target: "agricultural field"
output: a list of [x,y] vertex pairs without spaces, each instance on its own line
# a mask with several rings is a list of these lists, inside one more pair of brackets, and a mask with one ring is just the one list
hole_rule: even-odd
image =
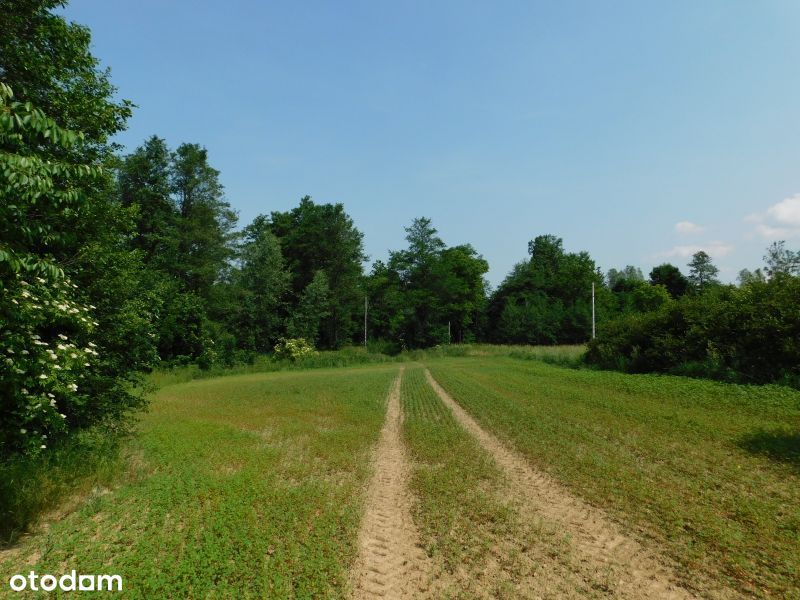
[[660,544],[679,564],[685,583],[691,586],[698,573],[706,573],[728,586],[757,595],[792,596],[800,591],[800,392],[776,386],[739,386],[685,378],[555,368],[538,362],[498,357],[479,361],[460,359],[430,362],[432,376],[478,421],[520,452],[536,468],[547,473],[594,506],[604,507],[624,527]]
[[0,556],[5,589],[11,572],[61,573],[68,566],[84,573],[120,573],[126,583],[125,598],[332,597],[345,588],[361,513],[361,491],[370,475],[370,454],[383,422],[385,397],[398,369],[376,368],[234,376],[166,387],[158,393],[131,448],[128,475],[114,488],[98,491],[72,512]]
[[459,357],[435,351],[369,365],[233,375],[166,385],[154,394],[152,405],[125,451],[124,468],[115,479],[65,503],[11,547],[0,551],[3,594],[13,573],[120,573],[126,598],[673,598],[800,597],[800,453],[800,393],[787,388],[739,386],[664,376],[640,376],[567,368],[542,362],[565,362],[578,350],[563,350],[548,357],[525,349],[477,347]]

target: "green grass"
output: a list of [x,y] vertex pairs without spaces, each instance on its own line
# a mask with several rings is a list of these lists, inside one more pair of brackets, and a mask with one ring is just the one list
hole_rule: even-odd
[[[340,369],[293,367],[280,372],[246,374],[167,385],[193,373],[179,369],[153,383],[162,386],[139,425],[139,436],[119,447],[98,433],[88,432],[46,459],[0,466],[0,495],[6,536],[44,510],[53,510],[39,530],[0,552],[0,583],[5,590],[10,574],[31,571],[58,574],[73,569],[83,573],[119,573],[125,578],[125,597],[223,597],[328,598],[345,596],[369,470],[369,458],[384,419],[386,394],[402,359],[423,358],[435,377],[477,420],[590,503],[602,507],[629,530],[650,537],[682,565],[685,579],[701,571],[731,586],[764,597],[800,597],[800,392],[778,386],[738,386],[685,378],[558,368],[541,359],[572,365],[583,349],[458,345],[392,357],[331,353],[308,367],[376,360],[386,363]],[[567,591],[592,594],[571,579],[563,544],[540,524],[523,521],[503,492],[506,480],[479,445],[461,429],[424,380],[420,366],[410,366],[403,381],[404,436],[413,465],[414,518],[426,549],[443,571],[442,597],[474,597],[487,593],[513,598],[536,569],[564,579]],[[25,516],[15,525],[8,523],[13,515]]]
[[36,535],[23,538],[17,547],[0,555],[0,572],[5,586],[10,574],[30,571],[59,574],[73,568],[82,574],[115,573],[124,576],[126,598],[231,597],[317,598],[340,597],[346,594],[348,569],[354,557],[365,484],[370,473],[368,457],[383,422],[386,392],[397,371],[396,366],[225,377],[166,387],[157,394],[141,425],[141,435],[128,446],[129,467],[111,489],[99,489],[79,503],[76,509]]
[[75,496],[86,496],[92,489],[105,486],[115,479],[120,468],[120,436],[99,428],[80,432],[55,449],[36,457],[16,456],[0,462],[0,548],[13,542],[45,512],[57,509],[66,499]]
[[252,364],[238,364],[233,366],[215,365],[205,371],[195,364],[153,370],[146,378],[146,386],[152,390],[180,383],[223,376],[323,368],[330,368],[424,360],[445,357],[484,356],[511,356],[516,358],[540,361],[567,366],[578,366],[587,348],[583,345],[540,346],[474,344],[452,344],[421,350],[406,351],[396,355],[389,355],[355,346],[350,346],[334,351],[322,351],[311,357],[295,363],[284,360],[277,361],[266,355],[256,357]]
[[413,466],[411,488],[417,499],[412,513],[425,549],[445,571],[436,596],[466,598],[485,597],[518,598],[537,569],[552,567],[552,557],[563,553],[565,547],[538,523],[523,523],[514,507],[503,497],[504,477],[492,459],[456,421],[425,380],[422,367],[409,367],[405,373],[401,390],[404,415],[404,436]]
[[586,345],[567,345],[545,346],[516,345],[472,344],[454,344],[450,345],[443,345],[421,350],[414,350],[402,353],[401,357],[407,360],[423,361],[437,358],[456,357],[509,356],[515,358],[527,360],[535,360],[552,364],[575,367],[582,365],[582,358],[586,351]]
[[739,589],[769,597],[800,597],[800,393],[786,388],[741,386],[666,376],[636,375],[569,369],[500,357],[431,360],[430,370],[443,387],[483,424],[587,500],[604,508],[630,529],[656,538],[686,568],[689,581],[692,570],[705,571]]
[[252,364],[239,364],[231,366],[215,365],[208,369],[202,369],[196,364],[154,370],[146,377],[146,384],[149,389],[160,389],[165,386],[188,382],[193,380],[214,378],[222,376],[289,371],[323,368],[333,368],[397,362],[397,358],[378,353],[368,352],[360,347],[347,347],[334,351],[322,351],[313,356],[295,363],[285,360],[273,360],[271,356],[264,355],[256,357]]

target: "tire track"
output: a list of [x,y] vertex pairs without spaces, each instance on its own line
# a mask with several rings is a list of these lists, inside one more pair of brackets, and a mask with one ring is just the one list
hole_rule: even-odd
[[615,596],[625,598],[658,598],[670,600],[680,600],[698,597],[679,585],[672,569],[628,535],[599,510],[592,507],[570,493],[548,476],[532,468],[524,457],[506,446],[492,434],[485,430],[444,390],[426,369],[426,379],[458,421],[490,453],[509,478],[509,492],[517,502],[524,517],[532,519],[543,518],[564,529],[571,536],[571,544],[581,569],[588,571],[587,577],[601,576],[612,587],[611,591]]
[[389,393],[386,418],[375,455],[375,473],[368,489],[366,507],[359,535],[359,554],[352,571],[353,597],[357,600],[377,598],[395,599],[426,597],[429,593],[433,569],[427,556],[420,546],[418,534],[411,517],[412,496],[408,487],[410,468],[400,434],[402,423],[400,403],[400,388],[404,367],[401,367]]

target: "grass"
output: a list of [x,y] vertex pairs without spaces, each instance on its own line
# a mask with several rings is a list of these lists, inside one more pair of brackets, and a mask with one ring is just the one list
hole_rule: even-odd
[[157,369],[150,373],[146,379],[148,389],[160,389],[166,386],[201,379],[208,379],[223,376],[290,371],[323,368],[332,368],[396,362],[396,358],[384,354],[368,352],[360,347],[346,347],[335,351],[322,351],[313,356],[295,363],[285,360],[275,360],[266,355],[256,357],[252,364],[240,364],[229,366],[217,365],[205,370],[194,364],[163,369]]
[[533,346],[521,345],[464,344],[463,344],[437,346],[429,349],[409,351],[400,355],[406,360],[414,360],[421,361],[446,357],[469,357],[506,356],[526,360],[533,360],[565,366],[576,367],[582,364],[582,357],[586,350],[586,345]]
[[0,572],[6,582],[11,574],[30,571],[59,574],[73,568],[80,573],[113,573],[123,575],[126,598],[177,597],[219,597],[332,598],[346,595],[347,570],[354,557],[365,483],[370,473],[368,457],[383,422],[386,392],[397,371],[396,367],[379,367],[235,376],[170,386],[159,391],[141,425],[141,435],[128,446],[129,466],[112,487],[98,489],[78,504],[75,510],[0,554]]
[[55,510],[68,498],[87,496],[93,489],[107,485],[116,478],[120,465],[120,438],[116,435],[99,428],[82,432],[50,452],[36,457],[16,457],[0,462],[0,548],[13,542],[44,513]]
[[689,571],[701,571],[755,595],[767,597],[800,597],[800,462],[797,442],[800,437],[800,393],[787,388],[742,386],[668,376],[638,375],[567,369],[504,357],[483,357],[429,361],[430,370],[443,387],[483,424],[525,454],[534,464],[558,478],[591,503],[605,508],[629,529],[637,530],[661,543]]
[[456,421],[424,379],[422,367],[411,367],[406,370],[401,389],[404,418],[404,436],[413,466],[411,488],[417,499],[413,513],[424,547],[445,572],[436,597],[489,598],[528,597],[528,585],[536,570],[552,566],[547,556],[561,555],[564,549],[550,532],[543,531],[540,523],[522,522],[516,510],[503,495],[504,477],[492,459]]
[[[421,358],[444,388],[486,427],[587,501],[606,510],[630,531],[650,538],[683,565],[686,579],[699,572],[759,597],[800,597],[800,392],[777,386],[742,386],[678,377],[566,369],[542,363],[577,364],[583,349],[456,345],[389,357],[354,349],[325,355],[307,365],[258,364],[241,369],[282,369],[197,381],[191,368],[153,375],[152,386],[161,386],[139,426],[139,435],[120,448],[98,432],[87,432],[47,458],[0,466],[0,502],[5,536],[18,532],[41,511],[52,511],[34,533],[0,551],[0,581],[17,572],[62,573],[73,568],[82,573],[121,573],[126,583],[125,597],[228,597],[333,598],[346,596],[372,451],[384,419],[385,397],[401,359]],[[403,380],[404,436],[412,463],[412,490],[417,498],[413,515],[426,549],[443,572],[441,597],[518,596],[533,576],[567,581],[568,593],[593,594],[570,578],[568,558],[558,536],[523,518],[504,494],[505,477],[425,383],[420,366],[411,365]],[[322,366],[359,362],[376,363],[337,370]]]
[[[123,466],[119,461],[119,435],[99,429],[83,432],[42,456],[35,459],[20,457],[0,462],[0,547],[11,543],[43,514],[75,496],[85,496],[95,488],[107,486]],[[252,364],[241,364],[230,367],[218,365],[203,371],[196,365],[192,365],[156,370],[147,376],[143,387],[151,392],[173,385],[217,377],[363,365],[378,365],[449,356],[513,355],[518,357],[570,363],[583,352],[583,347],[547,347],[474,345],[465,344],[442,346],[426,350],[407,352],[392,356],[359,347],[347,347],[337,351],[324,351],[302,362],[274,361],[268,356],[257,357]]]
[[452,344],[421,350],[406,351],[396,355],[390,355],[354,346],[350,346],[334,351],[321,351],[314,356],[295,363],[287,361],[277,361],[266,355],[256,357],[252,364],[239,364],[231,366],[217,365],[205,370],[195,364],[154,370],[146,379],[148,389],[155,390],[170,385],[223,376],[352,366],[426,360],[434,358],[476,356],[511,356],[515,358],[540,361],[567,366],[579,366],[586,349],[585,345],[539,346],[473,344]]

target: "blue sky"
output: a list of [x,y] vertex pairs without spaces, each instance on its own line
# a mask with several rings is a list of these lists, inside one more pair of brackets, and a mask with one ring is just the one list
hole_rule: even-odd
[[568,250],[587,250],[604,270],[633,263],[646,271],[665,260],[684,268],[690,253],[702,247],[712,255],[724,280],[734,280],[740,268],[760,266],[764,247],[774,239],[788,239],[790,247],[800,248],[800,7],[795,0],[760,2],[727,0],[679,1],[399,2],[250,2],[73,0],[64,14],[92,29],[95,54],[110,68],[121,95],[138,105],[127,131],[116,140],[132,149],[154,133],[174,147],[183,141],[205,144],[243,224],[260,213],[291,208],[306,193],[319,202],[342,202],[365,236],[367,253],[375,260],[404,245],[404,227],[416,216],[429,216],[447,244],[472,243],[491,265],[489,279],[495,286],[526,253],[528,240],[544,232],[561,236]]

